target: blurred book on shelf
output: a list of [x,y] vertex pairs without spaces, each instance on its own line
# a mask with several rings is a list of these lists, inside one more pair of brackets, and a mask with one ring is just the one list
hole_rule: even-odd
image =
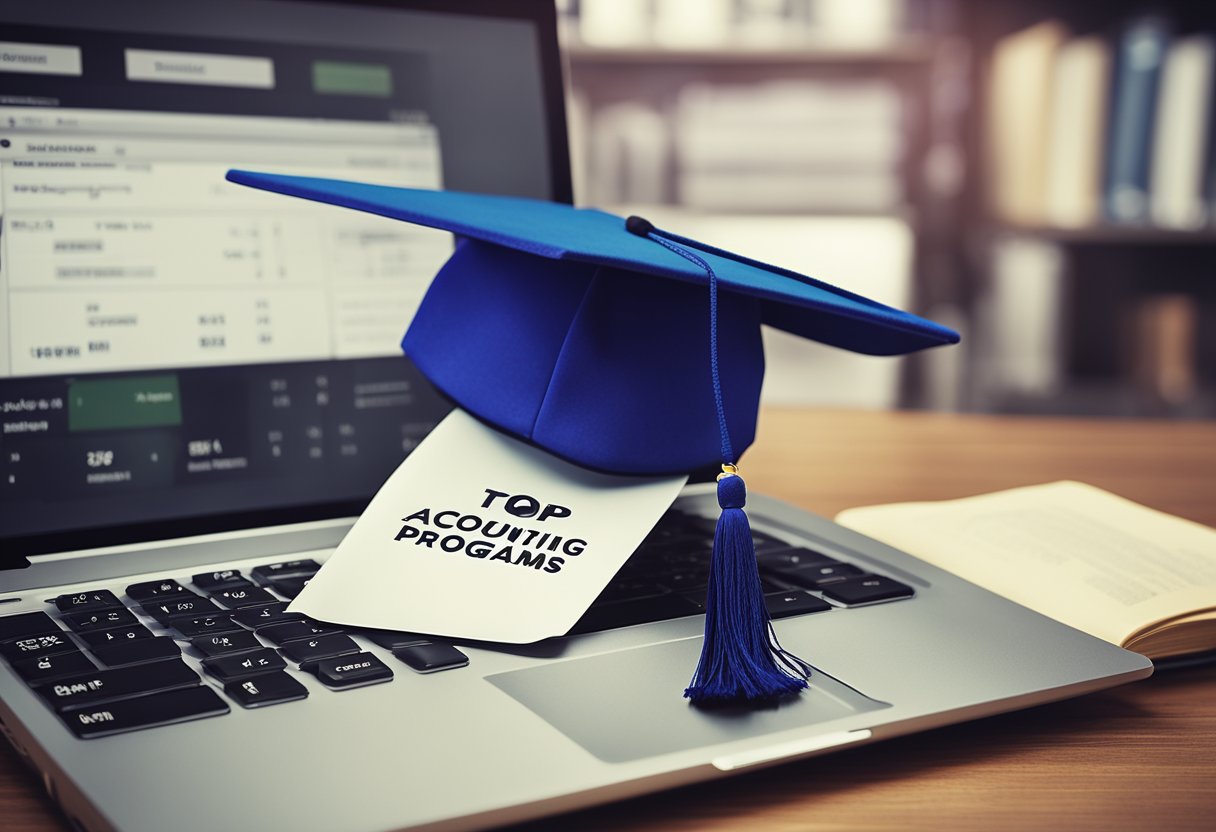
[[1149,217],[1150,159],[1153,142],[1174,144],[1180,137],[1154,135],[1155,117],[1161,78],[1161,70],[1170,36],[1169,23],[1157,15],[1132,19],[1118,35],[1108,134],[1104,202],[1106,219],[1115,222],[1145,222]]
[[1065,27],[1059,21],[1049,20],[1008,36],[998,43],[993,55],[988,95],[987,168],[990,173],[990,190],[994,211],[1002,220],[1025,225],[1040,225],[1045,219],[1050,102],[1053,68],[1056,56],[1067,36]]
[[1156,121],[1156,136],[1168,138],[1154,143],[1151,173],[1152,190],[1150,210],[1153,221],[1160,226],[1185,229],[1202,227],[1210,214],[1205,204],[1205,192],[1216,167],[1216,159],[1211,158],[1216,144],[1216,137],[1212,136],[1213,102],[1216,92],[1213,82],[1216,45],[1211,34],[1196,34],[1177,39],[1167,53],[1161,76],[1161,91]]
[[646,0],[581,0],[569,11],[573,17],[572,26],[568,29],[583,42],[590,45],[607,47],[635,45],[649,41],[650,29],[650,3]]
[[590,117],[587,141],[587,159],[588,167],[586,200],[588,204],[614,204],[627,202],[652,203],[666,203],[670,176],[670,121],[653,105],[644,101],[622,101],[600,107]]
[[992,247],[990,269],[991,279],[980,299],[977,328],[984,332],[987,349],[977,356],[977,381],[984,389],[980,392],[999,397],[1014,396],[1045,397],[1054,395],[1063,384],[1065,371],[1063,329],[1065,261],[1059,248],[1041,240],[1016,236],[998,240]]
[[674,107],[665,112],[660,104],[639,100],[612,102],[589,112],[585,101],[577,98],[571,106],[572,141],[576,157],[586,160],[585,190],[579,197],[589,204],[671,202],[704,211],[875,214],[897,213],[904,202],[900,165],[904,154],[899,93],[892,83],[880,80],[816,81],[774,80],[745,85],[689,84],[678,93]]
[[699,49],[719,47],[773,46],[784,48],[828,42],[843,46],[860,47],[886,43],[916,24],[923,0],[577,0],[559,0],[558,6],[563,15],[563,29],[567,37],[590,48],[632,48],[656,46],[673,49]]
[[704,210],[761,210],[799,212],[887,213],[900,207],[902,192],[899,166],[902,156],[899,92],[891,82],[878,79],[849,81],[777,81],[731,86],[690,85],[680,92],[673,120],[677,198],[680,203]]
[[729,39],[734,21],[734,0],[653,0],[651,30],[655,42],[661,45],[675,48],[684,47],[710,47],[723,44]]
[[1197,358],[1198,305],[1195,298],[1181,293],[1154,294],[1138,300],[1132,308],[1129,347],[1133,379],[1141,394],[1165,408],[1184,407],[1197,396],[1199,389]]
[[1102,154],[1096,150],[1103,146],[1111,68],[1109,43],[1097,35],[1071,39],[1060,48],[1050,91],[1051,99],[1046,154],[1046,189],[1043,220],[1048,224],[1068,228],[1086,227],[1097,223],[1101,215],[1100,195],[1103,165]]
[[1179,230],[1200,229],[1214,220],[1213,187],[1216,182],[1216,139],[1213,128],[1213,36],[1209,33],[1176,33],[1173,22],[1159,13],[1130,18],[1108,30],[1074,34],[1059,20],[1046,20],[1003,37],[994,45],[987,97],[985,148],[989,201],[997,222],[1036,228],[1156,227]]

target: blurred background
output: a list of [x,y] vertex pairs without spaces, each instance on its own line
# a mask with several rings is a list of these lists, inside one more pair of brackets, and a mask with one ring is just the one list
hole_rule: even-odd
[[659,226],[804,273],[930,317],[962,332],[963,344],[901,359],[859,357],[768,331],[766,402],[873,408],[907,407],[965,411],[1184,418],[1216,417],[1216,2],[1056,0],[557,0],[567,61],[568,111],[578,202],[646,216]]

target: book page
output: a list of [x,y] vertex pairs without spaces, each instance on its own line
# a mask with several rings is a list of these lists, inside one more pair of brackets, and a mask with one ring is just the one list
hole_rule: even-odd
[[1206,611],[1171,619],[1156,626],[1143,630],[1129,639],[1124,646],[1156,660],[1164,658],[1208,651],[1216,648],[1216,608]]
[[1216,608],[1216,530],[1153,510],[1080,482],[1058,482],[950,501],[864,507],[843,511],[836,519],[843,525],[887,543],[1034,610],[1120,646],[1138,632],[1166,619]]

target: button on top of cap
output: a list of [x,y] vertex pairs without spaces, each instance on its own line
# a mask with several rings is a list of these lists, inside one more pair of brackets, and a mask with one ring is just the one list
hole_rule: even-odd
[[655,230],[654,225],[644,218],[635,215],[631,215],[625,219],[626,230],[633,234],[642,237],[646,237]]

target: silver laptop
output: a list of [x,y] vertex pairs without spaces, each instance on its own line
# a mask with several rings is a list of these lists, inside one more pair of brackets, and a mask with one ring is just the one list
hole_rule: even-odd
[[815,665],[808,693],[768,708],[697,710],[679,696],[699,655],[705,575],[715,501],[707,486],[691,485],[569,636],[525,647],[453,642],[405,633],[355,631],[287,613],[286,603],[325,559],[382,480],[449,408],[396,350],[404,325],[451,240],[361,214],[241,190],[222,181],[232,166],[567,200],[571,198],[553,7],[549,1],[424,2],[3,3],[0,7],[0,654],[0,728],[81,830],[306,830],[475,829],[520,821],[1096,690],[1150,674],[1149,661],[1058,624],[830,522],[760,496],[749,504],[769,606],[782,644]]

